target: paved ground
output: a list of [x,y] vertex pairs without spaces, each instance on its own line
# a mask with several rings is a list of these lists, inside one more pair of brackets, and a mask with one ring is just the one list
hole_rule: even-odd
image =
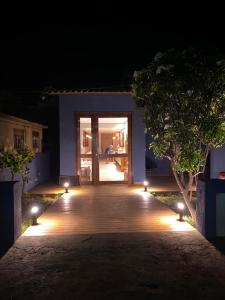
[[[142,215],[146,220],[151,218],[151,211],[156,213],[169,212],[166,208],[151,198],[146,199],[140,192],[130,189],[125,196],[118,198],[118,191],[122,188],[113,186],[113,192],[106,186],[95,192],[95,196],[88,196],[93,187],[89,187],[89,193],[77,193],[72,200],[76,212],[74,216],[75,220],[79,213],[87,217],[84,223],[88,231],[88,215],[91,220],[92,228],[101,228],[100,234],[96,229],[89,233],[81,234],[77,232],[72,233],[67,229],[62,233],[63,227],[59,226],[54,236],[53,230],[43,232],[43,236],[22,236],[0,261],[0,299],[49,299],[89,299],[93,300],[110,299],[185,299],[225,299],[225,258],[207,241],[195,230],[188,226],[181,232],[179,226],[175,227],[176,219],[172,220],[173,225],[161,227],[160,216],[158,220],[159,231],[157,229],[157,218],[154,223],[140,222]],[[105,222],[115,228],[112,220],[117,219],[117,214],[120,213],[119,224],[127,223],[131,226],[124,225],[124,232],[115,233],[105,232],[97,223],[97,216],[104,218],[100,208],[105,208],[104,203],[110,204],[112,201],[120,203],[114,211],[112,206],[106,213]],[[132,216],[121,221],[121,214],[130,212]],[[135,229],[137,225],[145,229],[140,232],[125,229],[130,228]],[[91,208],[92,212],[86,212],[85,200]],[[54,210],[56,214],[56,207],[61,211],[62,205],[59,201]],[[60,214],[73,213],[73,209]],[[171,219],[165,218],[171,224]],[[99,201],[95,200],[99,194]],[[149,231],[145,230],[149,225]],[[48,210],[46,214],[51,215]],[[151,230],[153,224],[155,229]]]
[[196,232],[174,232],[106,234],[47,237],[22,237],[0,262],[0,299],[91,299],[122,299],[225,299],[225,265],[224,258],[206,241]]

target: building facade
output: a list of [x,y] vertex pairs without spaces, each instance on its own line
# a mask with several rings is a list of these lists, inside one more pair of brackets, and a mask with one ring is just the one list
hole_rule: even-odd
[[[46,129],[48,127],[41,124],[32,122],[6,114],[0,113],[0,150],[4,148],[4,146],[10,146],[15,149],[20,149],[25,145],[34,150],[36,155],[32,162],[28,165],[29,171],[29,181],[25,185],[25,192],[38,184],[43,182],[49,179],[49,153],[43,152],[42,145],[43,129]],[[2,170],[0,173],[0,181],[11,181],[11,176],[9,170]],[[21,178],[19,174],[16,173],[15,180],[21,181]]]
[[36,123],[12,116],[6,114],[0,113],[0,148],[7,146],[11,146],[15,149],[21,148],[25,145],[32,149],[37,153],[42,152],[42,142],[43,132],[42,134],[43,129],[48,127],[41,124]]
[[70,183],[81,184],[125,183],[130,184],[141,182],[145,179],[145,140],[143,116],[143,111],[136,107],[134,100],[129,92],[94,92],[62,91],[54,91],[50,94],[59,96],[60,141],[60,183],[68,179],[72,182]]

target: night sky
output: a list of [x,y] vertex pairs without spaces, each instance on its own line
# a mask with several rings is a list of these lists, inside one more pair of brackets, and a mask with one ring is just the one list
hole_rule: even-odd
[[10,91],[40,91],[47,87],[60,88],[88,88],[110,86],[121,86],[129,84],[134,70],[146,67],[157,51],[162,51],[169,48],[181,48],[192,46],[206,48],[218,48],[225,53],[225,10],[218,6],[197,6],[188,2],[187,6],[183,1],[181,6],[165,6],[162,1],[156,8],[149,1],[149,6],[136,3],[123,6],[116,2],[107,2],[106,6],[90,7],[87,2],[82,6],[68,7],[64,10],[59,7],[57,13],[54,11],[55,7],[50,10],[44,7],[34,7],[29,11],[25,11],[20,7],[21,12],[7,10],[5,18],[1,20],[1,74],[0,89]]
[[[10,2],[8,8],[1,7],[0,30],[0,111],[9,114],[45,124],[49,127],[44,136],[44,144],[47,149],[53,149],[57,157],[58,145],[58,104],[57,97],[46,95],[45,90],[50,88],[59,89],[83,89],[113,87],[119,90],[130,85],[134,70],[145,68],[153,58],[156,52],[174,48],[182,49],[191,46],[210,50],[218,49],[225,55],[225,9],[218,5],[215,1],[207,5],[206,0],[202,4],[180,1],[180,5],[169,2],[166,6],[164,1],[158,1],[156,6],[153,1],[143,1],[127,2],[122,5],[122,1],[105,1],[104,4],[94,1],[91,8],[89,1],[84,1],[82,6],[75,2],[71,6],[67,3],[58,7],[55,1],[50,9],[46,3],[34,2],[14,4]],[[53,167],[57,174],[57,168]]]

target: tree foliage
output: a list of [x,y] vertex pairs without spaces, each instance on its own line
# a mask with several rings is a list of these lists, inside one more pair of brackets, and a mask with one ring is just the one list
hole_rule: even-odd
[[20,173],[22,180],[24,183],[29,181],[29,171],[28,164],[32,161],[35,156],[35,155],[32,149],[31,149],[26,146],[20,149],[14,149],[10,146],[5,146],[0,152],[0,170],[8,169],[10,171],[11,175],[11,179],[14,180],[15,178],[16,173]]
[[157,53],[153,60],[147,68],[134,73],[132,88],[132,93],[135,98],[138,105],[144,108],[145,120],[146,128],[151,132],[152,138],[152,142],[150,146],[153,150],[156,156],[161,158],[165,157],[170,160],[174,174],[181,191],[184,195],[186,203],[193,217],[196,216],[190,204],[191,200],[191,191],[193,180],[197,178],[198,174],[204,172],[207,156],[210,149],[222,146],[225,142],[225,124],[224,120],[225,108],[225,61],[218,53],[208,54],[192,49],[186,49],[182,51],[177,51],[171,49],[163,53]]

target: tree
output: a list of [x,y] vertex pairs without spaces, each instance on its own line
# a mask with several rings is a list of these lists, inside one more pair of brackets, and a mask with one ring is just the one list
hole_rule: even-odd
[[10,146],[5,146],[0,152],[0,170],[8,169],[10,171],[11,175],[11,180],[14,180],[15,178],[16,173],[19,173],[21,176],[23,184],[23,188],[22,190],[23,192],[24,188],[25,183],[29,181],[29,171],[28,164],[32,161],[35,156],[35,155],[32,149],[31,149],[26,146],[20,149],[14,149]]
[[169,158],[174,176],[188,208],[194,221],[196,221],[196,214],[192,199],[192,193],[193,183],[197,183],[198,175],[204,173],[207,157],[210,149],[222,146],[225,142],[225,124],[224,120],[225,108],[225,60],[217,53],[205,53],[192,49],[186,49],[182,51],[178,51],[171,49],[163,53],[157,53],[153,60],[147,68],[134,73],[132,86],[132,93],[136,100],[138,106],[143,107],[145,119],[146,129],[149,130],[152,136],[152,141],[150,145],[157,158]]

